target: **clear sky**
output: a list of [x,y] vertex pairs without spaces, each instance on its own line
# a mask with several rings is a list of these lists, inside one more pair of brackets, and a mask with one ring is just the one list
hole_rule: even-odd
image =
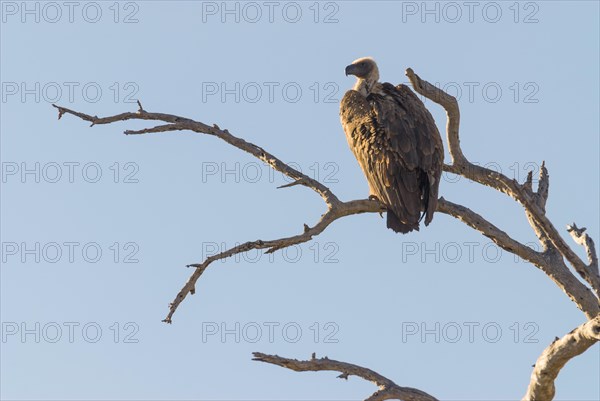
[[[407,66],[460,98],[462,147],[468,158],[521,181],[545,159],[551,179],[548,216],[561,230],[573,220],[599,241],[599,6],[597,1],[471,2],[386,2],[368,1],[227,3],[191,1],[1,2],[1,55],[2,266],[1,273],[2,328],[1,395],[4,399],[350,400],[367,397],[376,387],[360,379],[338,380],[333,372],[299,373],[250,360],[252,350],[305,359],[312,353],[366,366],[398,382],[449,400],[503,400],[520,398],[526,390],[533,363],[551,341],[585,321],[584,314],[539,270],[490,244],[488,240],[451,217],[438,213],[429,227],[404,236],[393,233],[376,214],[354,216],[338,221],[312,242],[269,257],[255,252],[211,266],[175,315],[172,326],[162,323],[171,301],[192,272],[184,266],[239,242],[291,235],[316,222],[325,207],[319,196],[305,188],[275,189],[287,181],[250,156],[212,137],[184,132],[125,137],[121,131],[149,126],[141,121],[93,127],[69,115],[58,121],[52,102],[98,116],[136,110],[135,98],[149,111],[173,113],[220,126],[259,145],[327,184],[343,201],[367,197],[367,183],[347,145],[338,117],[339,100],[354,81],[344,75],[344,66],[367,54],[377,59],[383,82],[402,83]],[[520,241],[536,241],[521,208],[508,197],[463,179],[444,175],[439,194],[479,212]],[[557,400],[599,400],[600,350],[598,345],[566,365],[557,381]],[[438,105],[426,102],[442,131],[446,115]]]

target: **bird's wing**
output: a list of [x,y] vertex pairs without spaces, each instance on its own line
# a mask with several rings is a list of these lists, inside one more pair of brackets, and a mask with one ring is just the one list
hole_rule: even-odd
[[405,232],[418,228],[421,206],[420,173],[418,169],[417,139],[413,129],[409,129],[406,111],[399,107],[393,99],[386,96],[372,95],[367,99],[352,89],[342,99],[340,112],[342,122],[349,144],[359,163],[369,183],[372,193],[390,209],[392,216],[388,211],[388,226],[396,231]]
[[403,128],[403,132],[411,132],[410,136],[416,140],[416,145],[415,149],[418,162],[417,167],[427,174],[427,192],[423,194],[427,196],[427,211],[425,219],[426,226],[432,220],[433,214],[437,207],[438,193],[439,185],[441,177],[444,156],[442,139],[432,116],[423,103],[413,91],[407,85],[399,85],[394,87],[390,84],[384,84],[385,90],[393,96],[397,102],[410,118],[400,118]]
[[443,144],[438,129],[432,116],[423,103],[412,90],[405,85],[399,85],[394,87],[390,84],[383,84],[390,89],[389,93],[395,98],[397,102],[410,118],[402,118],[401,120],[404,126],[404,132],[411,131],[416,139],[417,143],[416,149],[418,158],[418,167],[426,171],[433,169],[438,169],[443,161],[438,157],[443,156]]

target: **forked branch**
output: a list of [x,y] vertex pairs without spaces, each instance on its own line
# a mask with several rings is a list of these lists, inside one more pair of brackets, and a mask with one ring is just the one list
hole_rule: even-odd
[[[453,164],[444,164],[444,171],[460,175],[509,195],[524,207],[526,216],[541,244],[543,251],[539,252],[515,240],[508,234],[467,207],[450,202],[440,197],[437,212],[453,216],[492,240],[502,248],[530,262],[547,274],[557,285],[584,313],[592,327],[600,312],[600,276],[598,272],[598,260],[593,241],[584,231],[573,224],[568,230],[575,242],[583,246],[587,252],[589,264],[585,263],[564,240],[546,215],[546,203],[549,191],[549,174],[543,163],[536,192],[532,186],[532,173],[528,174],[526,181],[522,184],[499,173],[471,163],[464,155],[460,146],[459,133],[460,113],[457,100],[452,96],[423,80],[409,68],[406,73],[415,91],[444,107],[447,113],[447,141]],[[137,112],[129,112],[107,117],[92,116],[55,105],[59,112],[59,118],[68,113],[89,122],[91,126],[129,120],[152,120],[167,123],[139,130],[127,130],[124,134],[133,135],[186,130],[217,137],[231,145],[252,155],[293,180],[291,184],[281,186],[285,188],[300,185],[319,193],[328,209],[312,227],[304,224],[300,233],[278,239],[249,241],[207,258],[201,262],[190,264],[195,270],[171,304],[165,322],[171,323],[173,315],[187,295],[195,293],[196,283],[208,266],[215,261],[255,249],[263,249],[268,253],[294,245],[307,242],[324,231],[334,221],[343,217],[361,213],[380,213],[386,209],[379,202],[367,199],[342,202],[328,187],[289,166],[261,147],[233,135],[226,129],[170,114],[146,112],[138,101],[139,108]],[[543,365],[539,360],[532,374],[529,394],[553,394],[554,379],[564,364],[578,353],[569,348],[569,342],[555,342],[551,347],[553,352],[545,352]],[[273,361],[286,361],[286,367],[322,367],[327,366],[365,368],[326,359],[306,361],[298,361],[256,353],[258,360],[279,364]],[[401,398],[399,394],[384,389],[371,396],[370,401],[396,398],[410,400],[435,399],[415,389],[414,397],[418,396],[431,398],[405,398]],[[586,335],[585,349],[598,341],[597,337]],[[583,284],[565,264],[565,259],[590,288]],[[318,369],[331,370],[347,371],[336,369]]]

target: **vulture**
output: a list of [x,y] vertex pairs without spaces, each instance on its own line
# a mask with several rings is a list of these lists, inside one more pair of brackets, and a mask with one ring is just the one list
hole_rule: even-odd
[[437,206],[439,185],[443,163],[443,143],[439,132],[432,116],[423,103],[409,87],[402,84],[395,86],[389,83],[380,83],[378,67],[372,58],[359,58],[345,68],[346,75],[355,75],[357,80],[353,88],[345,93],[340,105],[340,118],[349,145],[368,181],[371,199],[375,198],[387,208],[387,227],[398,233],[406,233],[419,229],[419,224],[423,217],[426,226],[431,222]]

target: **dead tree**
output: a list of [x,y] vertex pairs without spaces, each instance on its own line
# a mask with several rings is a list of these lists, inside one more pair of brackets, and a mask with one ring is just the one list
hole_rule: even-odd
[[[469,208],[440,198],[437,211],[453,216],[491,240],[503,249],[529,262],[544,272],[575,304],[585,315],[586,321],[561,338],[557,338],[544,350],[534,366],[529,385],[523,400],[551,400],[555,393],[554,381],[562,368],[570,359],[584,352],[600,339],[600,278],[594,241],[580,228],[573,223],[566,228],[575,243],[583,247],[587,254],[587,262],[583,261],[563,238],[546,215],[545,207],[549,192],[549,177],[547,169],[543,162],[540,170],[538,187],[534,190],[531,171],[523,184],[498,172],[471,163],[462,153],[459,138],[460,115],[457,99],[422,79],[409,68],[406,73],[415,91],[443,107],[447,114],[447,145],[453,162],[444,165],[444,171],[457,174],[510,196],[523,207],[526,217],[541,245],[540,251],[521,243]],[[172,302],[164,322],[171,323],[175,311],[188,294],[194,294],[197,281],[209,265],[216,261],[255,249],[271,253],[284,248],[309,241],[324,231],[332,222],[343,217],[361,213],[378,213],[386,210],[378,201],[367,199],[341,201],[328,187],[291,167],[261,147],[233,135],[226,129],[170,114],[147,112],[138,101],[139,110],[106,117],[92,116],[55,105],[59,112],[59,119],[66,113],[92,123],[91,126],[129,120],[151,120],[165,123],[149,128],[125,131],[126,136],[173,131],[189,131],[216,136],[231,145],[252,155],[293,180],[280,188],[302,185],[319,194],[327,205],[327,210],[313,226],[305,225],[297,235],[275,239],[249,241],[207,258],[203,262],[190,264],[195,270]],[[367,368],[326,358],[317,359],[314,353],[311,359],[302,361],[254,352],[254,360],[275,364],[296,371],[318,371],[331,370],[340,372],[340,379],[353,375],[375,383],[380,389],[369,397],[369,401],[395,399],[410,401],[433,401],[434,397],[414,388],[403,387]]]

